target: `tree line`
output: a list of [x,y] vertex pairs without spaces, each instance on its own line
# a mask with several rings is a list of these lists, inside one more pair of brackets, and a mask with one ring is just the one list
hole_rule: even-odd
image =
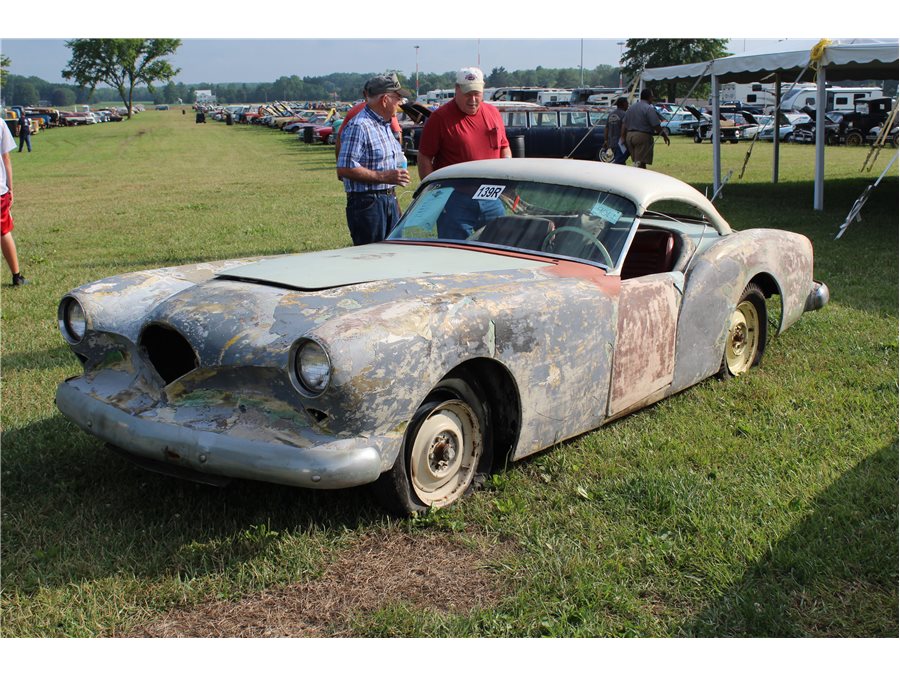
[[[230,104],[255,103],[279,100],[317,101],[322,100],[352,101],[361,98],[363,84],[376,73],[334,73],[323,76],[283,76],[271,82],[253,83],[220,83],[202,82],[189,84],[171,81],[150,91],[146,86],[134,87],[134,100],[159,104],[192,103],[196,90],[211,90],[218,102]],[[8,74],[3,90],[3,97],[8,105],[36,106],[42,101],[54,107],[61,107],[120,99],[119,92],[114,88],[98,86],[95,90],[67,83],[53,83],[34,76],[30,77]],[[568,88],[587,86],[617,86],[619,82],[619,68],[606,65],[600,65],[583,73],[579,68],[544,68],[539,65],[536,69],[507,71],[504,67],[495,67],[486,77],[486,86],[534,86]],[[455,82],[455,70],[442,73],[419,73],[419,92],[423,94],[432,89],[452,89]],[[416,77],[414,73],[398,74],[405,87],[411,90],[415,89]]]
[[[5,93],[10,104],[36,105],[44,101],[56,107],[119,98],[130,111],[133,100],[150,100],[157,103],[191,102],[197,89],[210,89],[220,103],[267,102],[271,100],[355,100],[361,96],[363,84],[373,73],[334,73],[324,76],[283,76],[270,83],[194,84],[175,83],[175,77],[180,71],[168,59],[182,45],[181,40],[169,38],[106,38],[102,39],[76,39],[66,42],[73,55],[60,75],[75,85],[49,83],[38,78],[8,76],[9,59],[0,55],[0,81],[6,80]],[[609,65],[600,65],[586,72],[581,68],[542,68],[510,71],[496,66],[486,78],[487,87],[534,86],[572,89],[577,86],[611,86],[624,83],[623,74],[630,79],[645,67],[701,60],[724,55],[726,41],[721,39],[677,40],[654,40],[628,39],[622,70]],[[435,89],[451,89],[455,81],[454,70],[443,73],[410,73],[403,78],[407,87],[420,93]],[[670,100],[677,92],[677,85],[669,85],[668,92]]]

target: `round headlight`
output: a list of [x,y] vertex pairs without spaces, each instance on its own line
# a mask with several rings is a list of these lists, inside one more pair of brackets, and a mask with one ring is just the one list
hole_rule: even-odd
[[294,366],[296,377],[303,388],[310,395],[317,396],[324,392],[330,382],[331,368],[330,359],[322,346],[317,342],[307,339],[300,343],[295,353]]
[[87,320],[82,306],[74,297],[67,297],[61,302],[58,313],[59,328],[65,339],[72,344],[77,344],[83,339],[87,328]]

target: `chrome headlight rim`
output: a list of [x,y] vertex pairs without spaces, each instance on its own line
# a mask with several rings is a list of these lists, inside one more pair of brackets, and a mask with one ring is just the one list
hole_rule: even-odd
[[331,383],[332,367],[330,356],[326,348],[316,338],[304,337],[296,341],[292,348],[290,373],[292,382],[301,394],[309,398],[318,398],[326,392]]
[[72,296],[65,296],[61,301],[58,308],[58,319],[59,329],[64,338],[69,344],[74,345],[80,344],[83,341],[88,329],[88,321],[86,313],[83,306],[78,299]]

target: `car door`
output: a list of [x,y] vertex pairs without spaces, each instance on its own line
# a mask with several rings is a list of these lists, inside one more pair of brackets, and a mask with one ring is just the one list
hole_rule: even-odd
[[622,280],[619,301],[612,373],[607,415],[613,417],[662,398],[672,381],[675,361],[675,340],[680,296],[677,289],[681,272],[666,272]]
[[556,111],[528,111],[529,127],[526,132],[526,157],[551,158],[563,156],[561,142],[559,134],[558,116]]

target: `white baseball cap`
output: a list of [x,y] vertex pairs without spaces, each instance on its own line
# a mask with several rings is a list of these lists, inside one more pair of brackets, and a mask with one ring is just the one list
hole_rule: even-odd
[[462,92],[467,93],[473,91],[484,91],[484,76],[482,71],[476,67],[464,67],[458,71],[455,84],[459,85]]

